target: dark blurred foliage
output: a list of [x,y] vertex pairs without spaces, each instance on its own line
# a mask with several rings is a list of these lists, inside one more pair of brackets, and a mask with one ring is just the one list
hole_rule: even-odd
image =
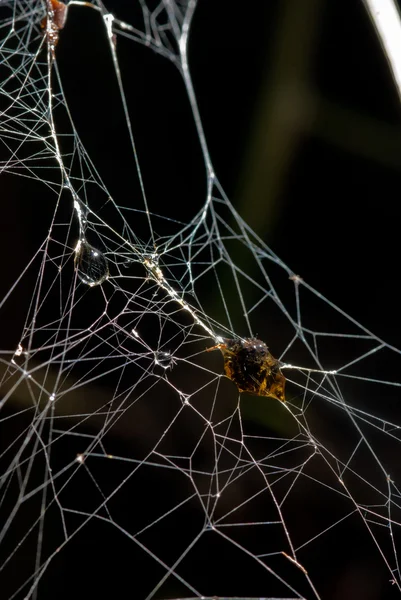
[[[361,0],[276,0],[235,3],[225,0],[200,0],[193,22],[189,61],[211,157],[221,183],[240,213],[271,248],[305,280],[387,342],[400,346],[398,281],[399,207],[398,195],[401,184],[401,135],[399,102],[381,48]],[[203,204],[205,192],[203,163],[183,84],[173,65],[146,49],[119,37],[117,45],[130,114],[151,210],[187,222]],[[57,61],[69,107],[83,141],[117,204],[127,204],[137,186],[113,69],[98,14],[74,6],[57,48]],[[149,557],[149,565],[131,540],[104,526],[102,540],[94,520],[54,562],[37,598],[59,598],[146,597],[148,571],[155,580],[164,574]],[[350,527],[350,546],[343,546],[348,534],[344,524],[338,527],[324,548],[326,563],[321,560],[319,543],[313,546],[317,556],[309,556],[313,578],[323,599],[330,600],[393,598],[386,571],[376,568],[379,553],[365,551],[366,533]],[[4,291],[9,289],[49,225],[54,201],[38,183],[7,177],[3,186],[2,250]],[[275,595],[276,589],[262,589],[252,562],[232,565],[216,542],[215,553],[197,548],[194,559],[205,579],[195,582],[214,593]],[[137,478],[125,488],[117,510],[128,531],[137,514],[143,515],[163,500],[165,486],[172,485],[159,469],[157,481]],[[187,518],[166,527],[163,538],[144,541],[166,558],[180,536],[194,538],[199,524],[188,508]],[[6,314],[9,324],[3,324],[4,348],[16,344],[29,298],[17,296]],[[311,501],[308,524],[314,522],[317,533],[325,528],[332,496]],[[115,16],[131,22],[137,12],[136,2],[110,1],[106,5]],[[135,444],[126,428],[120,438],[114,440],[113,454],[127,456]],[[158,597],[173,597],[183,592],[173,584]],[[110,469],[109,491],[117,484],[116,464]],[[232,569],[231,590],[220,585]],[[298,583],[298,572],[289,564],[288,577]],[[192,581],[191,564],[186,563],[182,576]],[[294,511],[292,527],[303,529]],[[106,480],[101,464],[95,478]],[[3,440],[8,444],[14,435],[12,429]],[[82,498],[86,493],[87,479],[82,484]],[[138,489],[147,489],[145,501]],[[20,576],[17,563],[14,576]]]

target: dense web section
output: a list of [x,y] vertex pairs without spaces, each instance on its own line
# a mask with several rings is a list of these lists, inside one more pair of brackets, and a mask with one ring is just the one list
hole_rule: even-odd
[[[32,187],[36,205],[47,195],[41,210],[46,227],[38,226],[39,243],[2,300],[2,329],[7,330],[8,312],[16,301],[21,314],[1,352],[0,558],[1,597],[7,599],[58,597],[101,597],[100,588],[108,585],[120,595],[126,585],[132,598],[194,598],[211,597],[328,598],[325,581],[334,581],[337,567],[355,555],[380,581],[382,597],[397,597],[401,589],[398,550],[401,517],[399,488],[400,420],[393,409],[400,393],[396,370],[388,368],[400,353],[329,301],[295,273],[243,222],[221,187],[208,150],[190,74],[187,55],[192,19],[196,18],[196,0],[137,0],[134,21],[119,20],[107,3],[70,1],[68,8],[56,0],[3,0],[0,4],[1,32],[0,153],[3,182],[24,178]],[[182,78],[204,162],[205,198],[186,221],[178,220],[172,189],[162,212],[153,208],[134,135],[137,116],[127,100],[119,57],[119,43],[154,53]],[[76,126],[57,60],[61,37],[74,36],[74,17],[93,19],[109,59],[128,145],[132,187],[122,198],[112,194]],[[222,350],[228,339],[236,348],[254,337],[268,345],[285,378],[285,401],[242,391],[224,374]],[[314,312],[324,316],[324,331],[309,316]]]

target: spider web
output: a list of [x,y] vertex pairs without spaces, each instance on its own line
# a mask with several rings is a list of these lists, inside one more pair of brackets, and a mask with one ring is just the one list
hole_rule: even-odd
[[[300,278],[255,234],[230,203],[212,166],[188,65],[188,44],[197,2],[191,0],[154,2],[139,0],[120,21],[124,7],[74,1],[69,4],[67,20],[58,44],[50,37],[58,5],[38,0],[1,1],[1,168],[5,191],[21,181],[24,204],[35,204],[35,235],[25,244],[19,239],[14,263],[22,268],[1,302],[3,338],[1,357],[1,583],[3,599],[33,598],[105,595],[129,590],[133,598],[187,598],[222,597],[326,598],[340,568],[357,556],[368,586],[376,585],[377,597],[398,597],[401,587],[398,557],[400,494],[398,487],[400,424],[394,409],[401,384],[393,380],[400,351],[367,329]],[[155,200],[151,179],[159,176],[154,157],[170,151],[159,139],[137,140],[135,94],[127,83],[133,75],[119,64],[120,48],[140,61],[142,55],[154,55],[154,69],[166,69],[166,81],[181,76],[191,114],[179,115],[182,129],[194,127],[200,150],[194,171],[203,175],[200,196],[176,203],[175,173],[165,174],[166,201]],[[239,393],[224,375],[221,353],[205,351],[229,338],[257,336],[269,345],[286,378],[286,403]],[[67,69],[77,74],[77,56],[62,49],[74,35],[91,41],[100,68],[111,72],[91,97],[73,100]],[[104,110],[109,101],[108,113],[119,115],[96,130],[84,121]],[[102,139],[121,130],[122,151],[113,162],[114,147]],[[84,65],[77,87],[90,86],[93,66]],[[91,161],[98,144],[106,158]],[[123,178],[124,190],[115,186]]]

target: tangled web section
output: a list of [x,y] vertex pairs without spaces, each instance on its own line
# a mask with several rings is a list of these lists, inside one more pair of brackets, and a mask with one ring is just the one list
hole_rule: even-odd
[[[0,418],[0,572],[2,595],[6,600],[102,596],[108,587],[120,595],[128,588],[134,598],[325,598],[347,566],[358,566],[361,579],[385,598],[399,597],[401,588],[398,554],[400,531],[399,455],[400,451],[399,379],[400,352],[331,302],[290,269],[249,227],[228,199],[213,167],[190,72],[188,55],[197,6],[196,0],[139,0],[130,6],[116,1],[3,0],[0,4],[0,160],[4,206],[22,223],[4,234],[3,257],[15,246],[19,271],[5,272],[7,287],[1,300],[2,328]],[[191,157],[202,176],[197,196],[185,197],[175,176],[157,182],[164,166],[156,161],[171,147],[162,135],[164,98],[150,99],[136,111],[137,77],[143,59],[148,82],[163,73],[163,93],[178,89],[190,112],[178,112],[174,127],[179,143],[192,134],[197,148]],[[81,48],[93,53],[89,64]],[[141,120],[146,121],[147,136],[141,133]]]

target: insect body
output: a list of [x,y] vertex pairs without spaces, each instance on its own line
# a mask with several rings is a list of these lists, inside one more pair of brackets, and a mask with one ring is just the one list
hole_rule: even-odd
[[248,338],[244,339],[227,339],[222,343],[209,349],[209,350],[220,349],[224,358],[224,367],[225,375],[235,383],[240,392],[245,392],[256,395],[275,398],[283,402],[285,401],[285,378],[281,373],[278,360],[274,358],[263,341],[255,338]]

